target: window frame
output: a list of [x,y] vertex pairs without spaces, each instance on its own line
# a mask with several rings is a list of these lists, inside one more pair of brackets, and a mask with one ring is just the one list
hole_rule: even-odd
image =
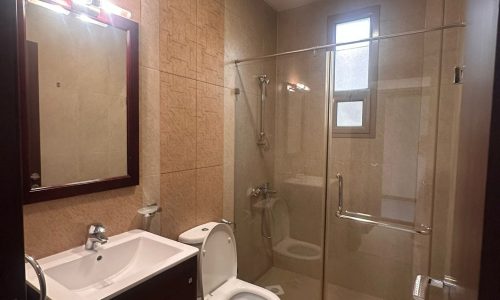
[[[374,138],[376,134],[377,83],[378,79],[378,61],[379,41],[369,41],[369,47],[368,78],[368,89],[340,91],[335,91],[335,48],[330,49],[332,56],[330,69],[331,83],[332,123],[332,137],[357,138]],[[328,40],[328,44],[334,44],[336,40],[336,25],[342,23],[354,21],[367,18],[370,18],[370,31],[371,37],[375,37],[379,36],[380,5],[352,11],[346,13],[329,16],[327,24]],[[363,101],[363,107],[362,126],[351,127],[337,126],[337,108],[339,102],[350,102],[353,101]]]

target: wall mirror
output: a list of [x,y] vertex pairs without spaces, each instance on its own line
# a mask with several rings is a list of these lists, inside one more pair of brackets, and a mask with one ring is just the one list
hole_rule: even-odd
[[[74,1],[29,0],[24,2],[25,49],[22,54],[25,58],[23,110],[23,174],[25,194],[25,204],[138,184],[138,25],[125,17],[106,11],[103,6],[105,2],[96,0]],[[121,10],[118,14],[128,12]]]

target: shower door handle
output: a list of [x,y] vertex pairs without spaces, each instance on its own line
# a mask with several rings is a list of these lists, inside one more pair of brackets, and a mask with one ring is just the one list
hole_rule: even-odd
[[425,300],[428,292],[427,291],[430,286],[442,289],[447,288],[452,288],[457,286],[455,279],[450,276],[446,275],[444,276],[444,280],[438,280],[428,276],[418,275],[417,276],[414,283],[412,297],[413,295],[413,300]]
[[336,178],[337,176],[338,184],[338,208],[337,215],[343,211],[343,177],[341,173],[337,173]]
[[404,224],[392,223],[374,216],[367,214],[356,212],[350,212],[344,209],[344,197],[343,199],[344,180],[342,174],[338,173],[336,176],[338,181],[338,208],[336,212],[336,216],[340,219],[345,219],[357,222],[386,228],[410,233],[414,234],[427,235],[431,233],[432,229],[428,226],[421,224],[417,226],[412,226]]

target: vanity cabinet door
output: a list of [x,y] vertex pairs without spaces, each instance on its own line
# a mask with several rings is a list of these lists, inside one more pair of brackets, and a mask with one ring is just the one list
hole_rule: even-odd
[[197,257],[193,257],[177,266],[164,272],[117,296],[112,299],[119,300],[196,300],[197,292],[196,286],[197,280]]

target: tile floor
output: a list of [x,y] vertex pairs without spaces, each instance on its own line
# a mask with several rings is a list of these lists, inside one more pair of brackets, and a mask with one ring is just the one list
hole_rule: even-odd
[[[284,294],[279,296],[281,300],[321,300],[321,281],[304,275],[276,267],[272,267],[254,283],[263,287],[275,285],[280,285],[284,291]],[[364,294],[332,284],[328,284],[328,291],[326,300],[383,300],[380,298]]]

